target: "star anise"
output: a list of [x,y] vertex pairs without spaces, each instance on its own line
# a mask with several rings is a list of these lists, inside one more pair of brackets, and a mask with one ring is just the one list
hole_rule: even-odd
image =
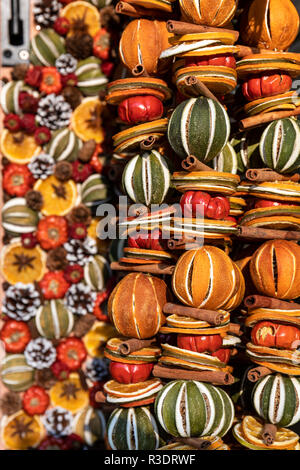
[[18,272],[21,272],[27,268],[35,269],[34,268],[34,266],[32,264],[35,258],[35,256],[30,256],[26,255],[23,253],[19,254],[14,254],[15,260],[12,264],[17,267]]
[[13,423],[11,427],[15,430],[14,431],[11,435],[11,437],[13,437],[17,435],[21,439],[22,439],[26,438],[27,434],[35,432],[29,427],[33,424],[33,419],[32,419],[26,423],[24,418],[16,418]]
[[86,22],[86,17],[88,9],[86,8],[82,16],[80,16],[74,17],[74,18],[71,23],[71,30],[74,35],[80,34],[86,34],[88,31],[88,25]]
[[92,129],[99,129],[101,126],[101,121],[102,123],[101,116],[101,107],[99,104],[95,106],[93,110],[90,111],[90,118],[86,120],[87,126]]
[[13,142],[17,144],[21,144],[24,140],[25,136],[23,132],[18,132],[13,134]]
[[52,184],[52,187],[57,197],[61,198],[66,199],[66,188],[62,185],[58,185]]
[[67,399],[68,400],[72,398],[76,399],[76,395],[79,390],[80,392],[80,388],[77,387],[75,383],[71,382],[70,382],[63,384],[63,390],[61,394],[60,393],[60,397],[66,397]]

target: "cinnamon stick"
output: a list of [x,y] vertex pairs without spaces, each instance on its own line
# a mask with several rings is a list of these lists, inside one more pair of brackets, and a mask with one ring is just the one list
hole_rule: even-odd
[[239,32],[237,31],[223,28],[219,28],[203,25],[194,24],[180,21],[173,20],[169,20],[166,25],[168,32],[172,33],[176,35],[181,35],[198,33],[213,32],[230,33],[234,33],[235,37],[235,41],[237,41],[239,37]]
[[145,77],[149,77],[149,75],[142,64],[136,64],[134,68],[131,71],[132,75],[135,77],[143,76]]
[[246,46],[237,44],[236,46],[237,48],[237,52],[234,54],[238,57],[241,58],[245,57],[249,55],[256,54],[263,54],[267,53],[269,54],[271,53],[278,54],[278,52],[269,50],[267,49],[260,49],[253,47]]
[[124,1],[119,1],[116,6],[115,9],[116,13],[121,14],[123,14],[132,17],[139,18],[145,16],[164,18],[166,17],[166,12],[154,9],[149,9],[134,5]]
[[124,341],[119,345],[118,350],[122,355],[128,355],[133,352],[143,349],[143,348],[151,346],[156,341],[155,338],[148,339],[144,340],[133,338],[132,338],[125,341]]
[[100,391],[95,394],[95,401],[98,403],[106,403],[106,397],[102,391]]
[[276,111],[263,114],[260,114],[246,118],[240,121],[239,126],[240,130],[244,130],[255,127],[272,122],[273,121],[293,116],[297,116],[300,115],[300,105],[291,111]]
[[186,370],[178,368],[170,368],[156,364],[152,371],[153,376],[163,378],[169,379],[188,380],[195,380],[212,383],[218,385],[231,385],[234,381],[234,377],[230,373],[221,371],[208,371],[204,370],[202,371],[198,371]]
[[300,240],[300,231],[295,231],[279,230],[259,228],[255,227],[239,226],[238,231],[237,237],[242,238],[253,239],[258,240],[262,239],[267,240],[273,239],[288,240]]
[[199,309],[191,307],[187,307],[185,306],[172,303],[166,303],[163,307],[163,312],[167,314],[173,314],[193,318],[198,320],[205,321],[213,325],[220,325],[224,320],[224,315],[221,313],[216,311]]
[[183,169],[190,172],[195,171],[216,171],[211,168],[198,160],[195,156],[191,155],[189,155],[186,159],[181,162],[181,165]]
[[175,267],[161,263],[159,264],[142,264],[144,265],[127,264],[120,262],[112,262],[110,266],[112,270],[142,272],[160,275],[172,275]]
[[198,243],[196,238],[183,238],[179,240],[171,239],[169,239],[167,243],[168,249],[173,250],[180,250],[198,248],[203,245],[203,240],[201,244],[200,240]]
[[300,305],[295,302],[289,302],[278,299],[260,295],[248,295],[244,300],[244,304],[248,309],[263,308],[277,309],[286,310],[291,310],[300,309]]
[[153,135],[150,135],[140,143],[140,148],[143,150],[151,150],[155,145],[158,140],[158,137]]
[[274,443],[276,436],[277,430],[277,426],[273,424],[269,423],[265,423],[263,427],[262,434],[262,439],[265,445],[270,446]]
[[286,181],[292,181],[297,182],[300,180],[300,176],[299,174],[289,175],[284,175],[267,168],[263,168],[265,169],[249,169],[246,171],[246,175],[245,175],[248,180],[255,182],[265,182]]
[[238,336],[240,336],[244,333],[241,332],[241,326],[239,324],[233,323],[229,323],[229,327],[228,332],[234,334]]
[[209,448],[211,443],[210,442],[210,441],[206,439],[196,438],[189,438],[177,437],[173,439],[173,442],[179,442],[187,445],[199,450],[205,450]]
[[254,368],[249,370],[247,374],[247,377],[249,381],[254,383],[258,381],[260,379],[270,374],[272,374],[272,370],[266,367],[262,366],[258,366]]
[[207,86],[196,77],[192,75],[185,77],[184,82],[185,86],[190,89],[194,91],[198,96],[200,95],[213,100],[219,102],[219,101],[213,93],[209,90]]

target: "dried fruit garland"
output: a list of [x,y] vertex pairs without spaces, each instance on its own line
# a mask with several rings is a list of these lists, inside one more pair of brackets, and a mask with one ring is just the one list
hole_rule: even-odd
[[[0,333],[8,352],[1,367],[2,381],[12,392],[3,398],[5,446],[12,449],[33,447],[66,449],[90,446],[103,439],[108,450],[187,449],[233,450],[238,449],[299,449],[299,434],[283,427],[298,423],[299,324],[299,202],[298,95],[292,90],[292,80],[300,75],[299,56],[286,51],[298,33],[299,19],[290,0],[246,3],[229,0],[130,1],[117,3],[115,11],[93,1],[68,1],[61,11],[56,1],[36,2],[35,19],[43,27],[31,41],[31,66],[14,68],[12,79],[3,89],[1,103],[6,115],[0,149],[8,161],[4,169],[6,198],[3,213],[6,245],[2,264],[6,293],[6,323]],[[138,216],[119,221],[118,228],[128,240],[112,240],[108,266],[107,245],[97,240],[94,210],[101,201],[112,200],[113,194],[106,181],[107,155],[111,155],[109,175],[115,182],[115,194],[126,193],[131,202],[144,205]],[[112,45],[118,42],[112,30],[121,19],[115,13],[122,13],[126,23],[119,41],[120,64],[108,83],[116,54]],[[151,203],[169,203],[161,212],[149,213]],[[109,279],[112,268],[119,280],[115,288]],[[238,45],[239,29],[245,46]],[[185,217],[174,206],[179,202]],[[107,405],[115,410],[107,416]],[[236,417],[232,438],[229,432]],[[78,183],[82,200],[78,204]],[[106,148],[112,137],[113,148]],[[167,227],[169,238],[163,236]]]
[[[1,143],[4,203],[2,213],[4,235],[1,265],[4,292],[0,334],[6,353],[1,365],[1,380],[6,389],[1,399],[3,446],[8,449],[55,448],[66,450],[102,446],[106,418],[102,410],[93,410],[94,402],[89,400],[89,392],[108,375],[108,364],[101,349],[93,347],[100,327],[106,341],[113,333],[104,307],[112,282],[109,268],[107,246],[96,238],[98,220],[92,205],[111,198],[113,194],[106,175],[108,168],[109,140],[105,140],[105,123],[102,116],[103,106],[99,92],[103,90],[114,67],[112,32],[112,9],[104,4],[98,6],[84,1],[59,3],[53,0],[35,0],[33,10],[36,24],[41,27],[32,37],[30,65],[15,65],[1,92],[1,105],[4,113]],[[82,185],[93,175],[101,179],[103,191],[84,200],[80,197]],[[74,115],[76,108],[87,106],[86,114],[82,120]],[[102,425],[89,430],[89,425],[96,417]],[[80,424],[82,408],[87,410],[84,427]]]

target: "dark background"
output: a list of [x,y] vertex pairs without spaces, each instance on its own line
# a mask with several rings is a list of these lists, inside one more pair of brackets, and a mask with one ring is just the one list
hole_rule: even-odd
[[[299,33],[297,38],[293,45],[289,48],[290,51],[297,52],[299,53],[300,51],[300,33]],[[297,9],[300,15],[300,0],[292,0]]]

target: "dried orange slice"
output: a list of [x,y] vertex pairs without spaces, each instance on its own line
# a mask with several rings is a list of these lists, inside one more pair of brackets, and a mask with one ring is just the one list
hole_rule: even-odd
[[85,31],[92,36],[96,34],[100,28],[100,17],[99,10],[94,6],[90,4],[85,1],[77,1],[69,4],[64,8],[60,12],[60,16],[64,17],[68,19],[70,23],[70,30],[69,35],[73,35],[81,24],[86,26],[87,30]]
[[74,373],[69,376],[68,380],[58,381],[49,391],[51,402],[53,406],[60,406],[68,410],[73,413],[77,412],[89,404],[89,396],[87,391],[82,388],[78,374]]
[[90,356],[95,357],[102,358],[104,355],[104,348],[108,339],[112,338],[119,335],[117,331],[113,325],[105,322],[96,321],[89,332],[83,337],[83,341],[86,348]]
[[276,433],[275,441],[271,446],[267,446],[263,443],[262,436],[263,425],[262,421],[254,417],[249,415],[249,416],[244,417],[241,428],[243,435],[246,440],[252,444],[268,449],[294,449],[299,440],[299,436],[294,432],[289,429],[285,428],[279,428]]
[[102,118],[101,116],[102,108],[101,104],[99,100],[95,98],[86,98],[74,111],[72,115],[71,121],[71,125],[73,130],[78,137],[84,141],[94,140],[98,143],[103,142],[104,138],[104,132],[102,126]]
[[53,174],[44,180],[40,179],[34,184],[34,189],[38,191],[42,194],[43,198],[43,206],[41,210],[42,213],[47,216],[52,215],[58,215],[62,216],[66,214],[73,208],[76,203],[78,197],[78,193],[76,185],[73,180],[69,180],[66,182],[62,182],[57,179]]
[[45,431],[42,423],[40,419],[37,415],[33,416],[29,416],[22,410],[10,416],[5,416],[2,421],[1,426],[2,430],[1,435],[2,441],[7,448],[11,450],[26,450],[30,447],[36,447],[45,435]]
[[98,238],[97,229],[99,223],[101,219],[102,218],[93,218],[91,223],[88,228],[87,233],[87,234],[97,242],[98,252],[101,253],[105,254],[108,252],[111,241],[112,240],[106,239],[108,240],[102,240]]
[[154,391],[161,386],[161,380],[157,378],[153,378],[146,381],[136,383],[124,384],[120,383],[114,380],[111,380],[105,383],[103,388],[104,392],[112,396],[117,397],[128,397],[128,398],[132,397],[137,398],[141,395],[148,394],[153,390]]
[[12,162],[17,163],[24,164],[29,162],[35,156],[41,153],[42,150],[40,146],[37,145],[33,136],[20,133],[14,133],[7,131],[9,130],[4,129],[1,134],[0,147],[1,152],[6,158]]
[[22,242],[17,241],[5,246],[1,255],[1,272],[6,281],[12,284],[16,284],[17,282],[30,283],[41,280],[46,270],[46,255],[38,245],[31,249],[24,248],[21,243]]

